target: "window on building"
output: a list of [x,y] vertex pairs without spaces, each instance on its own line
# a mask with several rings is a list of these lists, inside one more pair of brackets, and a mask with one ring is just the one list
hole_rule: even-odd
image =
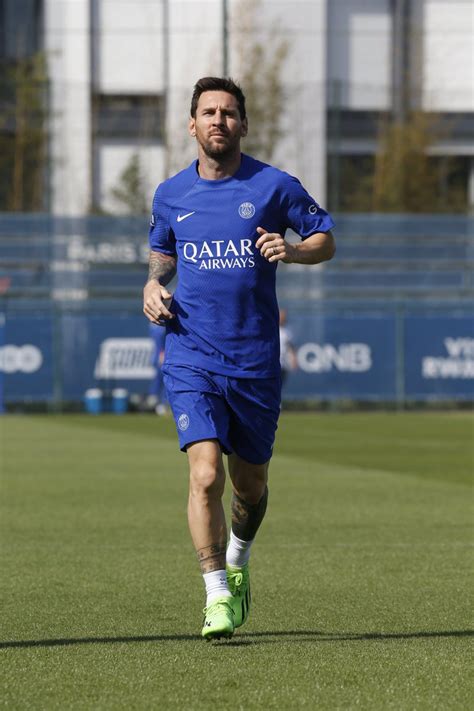
[[447,212],[465,212],[468,208],[468,190],[470,167],[470,156],[438,156],[430,159],[433,171],[436,175],[438,179],[438,190],[437,199],[440,206],[440,211]]
[[163,96],[135,95],[120,95],[100,94],[95,96],[93,100],[94,118],[94,133],[97,138],[136,139],[148,139],[162,142],[164,134],[164,100]]
[[328,205],[330,210],[336,212],[371,212],[373,208],[373,181],[375,160],[373,155],[344,155],[333,153],[328,155]]
[[327,111],[328,138],[336,141],[346,139],[363,139],[376,140],[381,122],[387,119],[389,113],[378,111],[352,110],[336,109],[332,108]]
[[48,161],[48,142],[47,119],[48,115],[47,84],[45,57],[41,51],[42,43],[42,20],[43,2],[39,0],[0,0],[0,211],[39,211],[45,208],[47,199],[45,184]]
[[328,154],[328,205],[330,210],[344,212],[367,212],[378,211],[401,212],[429,212],[464,213],[468,208],[468,190],[470,163],[470,156],[432,156],[427,159],[427,173],[430,177],[429,185],[415,184],[410,186],[408,191],[400,190],[399,200],[384,209],[377,205],[375,197],[375,155],[348,155]]
[[29,57],[41,50],[43,0],[0,0],[0,61],[21,59]]

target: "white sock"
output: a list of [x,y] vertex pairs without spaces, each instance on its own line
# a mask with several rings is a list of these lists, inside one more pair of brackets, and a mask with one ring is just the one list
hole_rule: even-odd
[[203,574],[203,577],[206,589],[206,604],[207,606],[215,600],[215,599],[223,597],[230,597],[232,596],[227,584],[226,571],[224,570],[218,570]]
[[229,544],[226,553],[226,563],[234,567],[242,567],[248,563],[250,555],[250,550],[253,540],[249,541],[244,541],[236,537],[231,530]]

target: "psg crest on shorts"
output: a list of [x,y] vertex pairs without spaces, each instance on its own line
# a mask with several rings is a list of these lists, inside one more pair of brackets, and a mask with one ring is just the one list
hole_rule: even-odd
[[178,421],[178,426],[181,431],[184,431],[188,429],[189,425],[189,416],[183,413],[179,416]]
[[250,202],[244,202],[239,206],[239,210],[238,211],[240,216],[245,219],[249,219],[254,216],[255,212],[255,206]]

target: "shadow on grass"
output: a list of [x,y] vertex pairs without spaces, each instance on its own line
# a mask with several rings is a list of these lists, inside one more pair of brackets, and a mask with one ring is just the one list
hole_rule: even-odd
[[[401,632],[378,632],[362,633],[340,632],[327,632],[314,630],[272,631],[263,631],[238,634],[233,638],[222,643],[229,646],[245,646],[257,644],[268,644],[285,640],[289,642],[327,642],[350,641],[379,641],[447,638],[452,637],[461,638],[474,636],[474,630],[462,630]],[[25,640],[15,640],[0,642],[0,649],[19,648],[54,647],[94,644],[111,644],[190,641],[196,641],[201,640],[200,635],[177,634],[163,635],[126,636],[108,637],[92,637]]]

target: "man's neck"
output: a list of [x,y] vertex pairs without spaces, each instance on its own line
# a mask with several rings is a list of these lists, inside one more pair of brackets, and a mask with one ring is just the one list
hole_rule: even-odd
[[218,180],[233,176],[240,169],[241,159],[241,155],[240,151],[236,154],[229,157],[226,157],[222,160],[216,160],[206,155],[203,151],[199,151],[198,156],[198,170],[200,177],[206,180]]

